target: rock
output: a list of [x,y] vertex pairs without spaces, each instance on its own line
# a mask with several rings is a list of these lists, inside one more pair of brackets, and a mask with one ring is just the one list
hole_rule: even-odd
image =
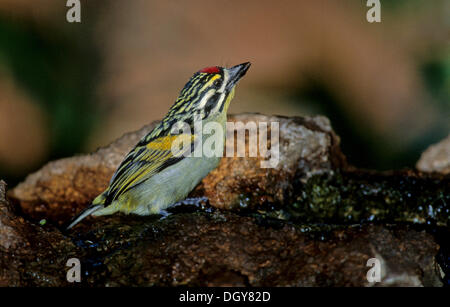
[[305,223],[339,224],[344,222],[358,224],[365,222],[398,223],[406,223],[423,224],[432,223],[438,226],[447,227],[450,223],[450,176],[424,173],[414,170],[407,170],[378,172],[365,170],[351,169],[344,171],[337,171],[333,176],[325,175],[317,175],[312,177],[304,184],[298,186],[295,201],[282,207],[283,215],[288,217],[292,221],[296,220]]
[[[441,286],[434,260],[438,247],[431,235],[409,226],[390,226],[374,225],[352,226],[331,226],[324,230],[315,229],[309,225],[295,225],[284,221],[268,219],[258,216],[252,217],[224,211],[204,212],[182,212],[174,214],[163,220],[157,218],[116,215],[108,217],[86,231],[75,231],[63,236],[57,228],[36,226],[12,213],[4,195],[4,185],[0,184],[0,205],[1,211],[0,236],[2,243],[0,250],[0,286],[74,286],[66,280],[66,260],[75,257],[80,260],[82,272],[81,284],[87,286],[312,286]],[[375,257],[381,261],[381,283],[374,284],[367,281],[366,274],[370,268],[366,266],[367,260]],[[4,234],[6,223],[14,235]]]
[[[219,166],[206,177],[197,189],[201,191],[200,195],[206,196],[209,200],[210,204],[218,208],[231,209],[241,207],[259,207],[265,203],[282,204],[293,200],[296,187],[293,183],[297,180],[305,181],[314,175],[326,173],[332,173],[336,169],[344,167],[345,159],[339,148],[340,139],[333,131],[327,118],[319,116],[311,118],[269,116],[253,114],[244,114],[231,117],[232,122],[240,121],[245,124],[252,121],[257,122],[279,122],[279,164],[274,168],[261,168],[261,161],[265,160],[260,156],[256,158],[241,158],[237,157],[223,158]],[[245,142],[248,146],[248,134]]]
[[5,252],[11,248],[17,246],[20,241],[20,238],[15,229],[11,225],[11,207],[6,198],[6,184],[4,181],[0,181],[0,286],[3,287],[10,285],[17,285],[20,279],[18,271],[18,263],[13,258],[6,255]]
[[440,142],[436,144],[432,145],[422,154],[420,159],[417,163],[416,167],[421,171],[426,172],[436,172],[444,174],[450,174],[450,135]]
[[[51,162],[32,175],[8,194],[18,207],[5,197],[6,185],[0,181],[0,285],[29,286],[73,286],[66,279],[66,260],[76,257],[82,262],[82,285],[89,286],[335,286],[442,286],[441,277],[448,278],[448,230],[450,194],[449,175],[427,174],[411,170],[382,173],[358,170],[347,166],[339,147],[339,139],[331,129],[328,120],[322,117],[290,118],[252,114],[231,116],[232,121],[279,121],[280,135],[280,163],[274,168],[260,168],[262,157],[246,158],[223,158],[218,168],[209,174],[193,192],[191,196],[207,196],[212,207],[204,205],[202,200],[171,209],[172,214],[160,221],[159,216],[114,215],[87,219],[68,232],[62,232],[58,227],[105,188],[113,172],[124,156],[154,124],[124,136],[112,144],[93,153]],[[367,261],[376,257],[381,263],[381,282],[374,284],[367,281]],[[52,223],[42,225],[36,223],[39,218],[45,218]]]
[[[329,122],[325,117],[294,117],[268,116],[256,114],[242,114],[229,117],[232,122],[240,121],[245,124],[251,121],[258,123],[264,121],[269,123],[273,121],[279,122],[280,147],[279,152],[279,165],[275,168],[260,168],[261,157],[249,158],[223,158],[218,168],[209,174],[197,188],[193,195],[206,196],[212,206],[229,209],[250,204],[256,206],[266,203],[283,203],[292,199],[294,187],[291,183],[294,179],[305,180],[315,174],[331,173],[334,169],[345,166],[345,159],[339,148],[339,137],[333,132]],[[147,133],[157,124],[153,123],[135,132],[126,134],[110,145],[91,154],[82,155],[51,162],[38,171],[28,176],[25,181],[12,190],[9,196],[20,205],[24,213],[36,220],[43,218],[61,224],[66,221],[78,211],[87,206],[92,199],[106,188],[113,173],[127,152]]]
[[[75,257],[81,260],[82,277],[81,284],[87,286],[307,286],[441,286],[434,260],[438,247],[431,235],[409,226],[389,226],[375,225],[353,226],[335,226],[322,230],[306,225],[295,225],[284,221],[238,215],[234,213],[216,211],[211,213],[201,212],[179,213],[162,220],[146,217],[134,217],[118,214],[107,218],[90,230],[70,233],[68,238],[54,228],[47,229],[35,226],[24,220],[11,226],[19,241],[28,243],[0,249],[0,285],[5,286],[73,286],[66,279],[66,260]],[[374,284],[367,281],[366,274],[369,269],[366,265],[368,258],[379,258],[381,266],[381,283]],[[0,231],[2,235],[5,225],[2,221]],[[20,218],[9,212],[8,217]],[[2,201],[2,209],[9,204]]]
[[4,250],[16,249],[18,246],[26,244],[21,236],[17,232],[18,225],[23,224],[24,223],[23,219],[16,219],[15,215],[12,212],[12,207],[6,199],[6,184],[4,181],[0,181],[0,230],[1,228],[0,237],[0,247]]
[[66,279],[61,273],[68,258],[73,254],[83,255],[68,238],[64,237],[60,232],[55,229],[48,231],[41,227],[32,224],[21,216],[17,216],[8,200],[5,197],[6,184],[0,180],[0,286],[21,286],[40,285],[55,286],[59,285]]
[[83,284],[93,286],[320,286],[373,286],[366,280],[366,274],[369,269],[366,265],[368,259],[375,257],[381,261],[381,283],[375,285],[388,286],[441,286],[436,270],[434,258],[439,248],[430,234],[404,226],[389,227],[372,225],[339,227],[328,231],[311,231],[312,227],[295,225],[281,221],[268,220],[257,217],[247,217],[224,211],[211,213],[197,212],[175,214],[161,221],[144,218],[136,220],[129,217],[111,218],[107,224],[103,224],[97,229],[76,234],[77,241],[85,243],[87,256],[81,259],[86,272]]

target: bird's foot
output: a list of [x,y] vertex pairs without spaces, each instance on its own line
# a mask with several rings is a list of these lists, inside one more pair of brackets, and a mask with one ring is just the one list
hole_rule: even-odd
[[159,215],[161,215],[160,219],[158,220],[163,220],[165,219],[173,213],[171,213],[165,210],[160,210]]

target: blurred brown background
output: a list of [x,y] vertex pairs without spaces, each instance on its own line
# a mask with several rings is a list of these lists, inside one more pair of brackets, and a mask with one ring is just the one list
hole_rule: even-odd
[[383,169],[412,167],[427,146],[445,137],[450,129],[450,1],[410,0],[382,1],[381,23],[368,23],[366,19],[366,1],[321,0],[315,1],[222,0],[158,1],[131,0],[81,1],[81,23],[67,23],[65,1],[49,0],[0,0],[0,177],[13,184],[49,160],[92,150],[107,144],[125,132],[139,128],[149,122],[163,117],[185,83],[194,72],[206,66],[218,65],[227,66],[249,61],[253,64],[248,74],[240,84],[229,112],[238,113],[243,111],[289,115],[324,114],[332,120],[333,127],[342,138],[342,147],[351,163],[360,167]]

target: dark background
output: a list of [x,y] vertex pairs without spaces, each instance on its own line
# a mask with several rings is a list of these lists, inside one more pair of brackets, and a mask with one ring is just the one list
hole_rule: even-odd
[[163,117],[185,83],[194,72],[204,67],[216,65],[229,66],[251,60],[253,66],[238,88],[229,112],[238,113],[243,111],[288,115],[309,115],[322,114],[330,118],[334,128],[341,137],[342,147],[350,162],[356,166],[381,170],[414,167],[422,151],[448,134],[450,126],[450,1],[413,0],[381,1],[381,23],[368,23],[366,19],[366,1],[325,0],[315,1],[224,0],[156,1],[135,0],[81,1],[81,23],[67,23],[65,0],[1,0],[0,5],[0,177],[13,185],[50,160],[93,150],[110,142],[126,132]]

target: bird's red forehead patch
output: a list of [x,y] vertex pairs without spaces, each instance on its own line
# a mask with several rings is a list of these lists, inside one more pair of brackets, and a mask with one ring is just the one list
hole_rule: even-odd
[[198,72],[212,74],[220,73],[220,71],[219,67],[215,66],[211,67],[208,67],[201,70]]

